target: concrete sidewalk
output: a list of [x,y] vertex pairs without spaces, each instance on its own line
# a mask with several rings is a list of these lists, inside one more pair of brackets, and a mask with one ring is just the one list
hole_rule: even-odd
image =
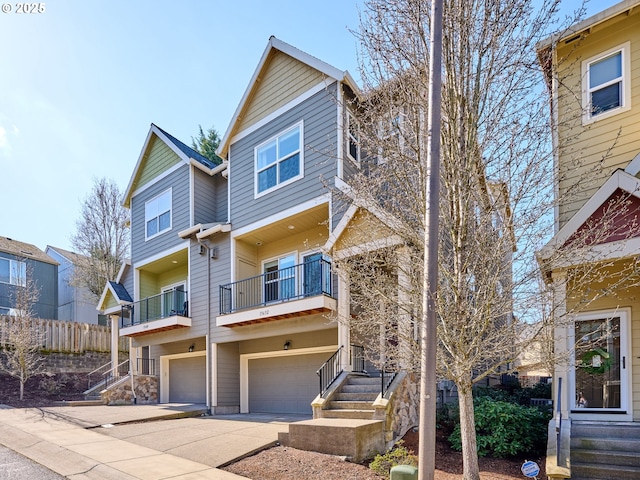
[[242,477],[214,468],[274,444],[279,431],[286,431],[288,423],[305,417],[277,417],[265,415],[241,415],[188,418],[150,422],[170,415],[183,414],[200,414],[197,406],[162,405],[144,406],[58,407],[39,409],[0,408],[0,444],[25,456],[70,479],[167,479],[172,478],[189,479],[241,479]]

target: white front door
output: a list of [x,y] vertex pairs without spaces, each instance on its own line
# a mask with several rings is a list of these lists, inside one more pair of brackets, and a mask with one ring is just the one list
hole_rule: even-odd
[[573,366],[570,388],[573,395],[571,409],[572,415],[577,418],[609,420],[613,418],[623,421],[632,419],[630,395],[631,375],[631,358],[629,354],[630,333],[629,328],[629,312],[627,308],[613,311],[592,312],[578,316],[575,321],[574,334],[575,347],[573,355]]

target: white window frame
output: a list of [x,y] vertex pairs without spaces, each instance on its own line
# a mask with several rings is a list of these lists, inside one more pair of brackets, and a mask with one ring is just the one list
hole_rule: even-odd
[[[144,223],[145,241],[150,240],[172,229],[173,212],[173,203],[172,188],[170,188],[157,195],[145,202],[145,219]],[[158,211],[158,215],[151,217],[147,217],[147,211],[149,207],[153,202],[157,202],[162,197],[168,194],[169,198],[169,226],[161,231],[158,223],[158,231],[150,236],[148,234],[147,225],[150,220],[157,219],[161,216],[161,214],[167,211],[159,212]]]
[[[304,121],[299,122],[271,137],[267,140],[261,143],[254,148],[254,198],[258,198],[292,183],[296,181],[304,176]],[[287,156],[280,158],[278,151],[278,139],[292,132],[297,129],[299,130],[299,146],[298,150],[291,152]],[[299,174],[280,183],[279,176],[279,164],[284,161],[292,157],[297,154],[299,155]],[[274,141],[276,142],[276,158],[275,163],[272,163],[261,169],[258,166],[258,154],[261,149]],[[276,164],[277,180],[275,185],[262,191],[259,190],[259,173]]]
[[[618,114],[627,111],[631,108],[631,91],[630,54],[630,42],[625,42],[624,44],[617,46],[585,60],[582,63],[582,98],[583,112],[582,121],[583,125],[589,124]],[[619,53],[621,56],[621,76],[611,81],[599,85],[595,88],[590,88],[590,65],[596,63]],[[607,86],[621,81],[621,105],[617,107],[600,113],[592,114],[591,97],[592,92],[597,91]]]
[[0,257],[0,261],[7,261],[9,264],[9,282],[4,282],[0,280],[0,283],[24,287],[26,286],[26,262],[21,261],[7,258],[5,257]]
[[[299,263],[299,251],[295,250],[290,252],[265,259],[261,261],[261,274],[266,275],[266,270],[267,264],[274,262],[278,262],[278,270],[281,270],[280,261],[293,256],[293,267],[295,268]],[[278,298],[270,300],[268,302],[281,302],[280,284],[285,280],[288,280],[292,277],[281,277],[279,276],[268,283],[278,283]],[[296,270],[294,270],[294,281],[295,295],[298,295],[299,291],[298,279],[295,278]],[[265,278],[265,287],[267,283]]]
[[[360,140],[361,132],[360,125],[353,112],[347,109],[347,120],[346,131],[347,147],[346,149],[347,157],[359,167],[361,166],[361,145]],[[352,143],[356,148],[356,158],[351,153],[351,149]],[[355,136],[352,132],[351,125],[355,125]]]

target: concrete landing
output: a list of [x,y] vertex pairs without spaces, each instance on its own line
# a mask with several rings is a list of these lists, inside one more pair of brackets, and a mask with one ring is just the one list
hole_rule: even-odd
[[344,456],[355,462],[359,462],[385,450],[383,422],[378,420],[344,419],[336,418],[321,418],[312,420],[298,422],[289,426],[289,433],[279,433],[279,440],[283,445],[302,450],[314,451],[334,455]]

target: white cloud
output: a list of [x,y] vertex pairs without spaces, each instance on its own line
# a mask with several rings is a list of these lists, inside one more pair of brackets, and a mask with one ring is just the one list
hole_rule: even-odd
[[9,142],[7,137],[7,133],[6,129],[2,126],[0,126],[0,153],[4,153],[6,154],[8,153],[10,149]]
[[20,132],[17,126],[16,125],[12,125],[12,131],[15,136],[19,135]]

